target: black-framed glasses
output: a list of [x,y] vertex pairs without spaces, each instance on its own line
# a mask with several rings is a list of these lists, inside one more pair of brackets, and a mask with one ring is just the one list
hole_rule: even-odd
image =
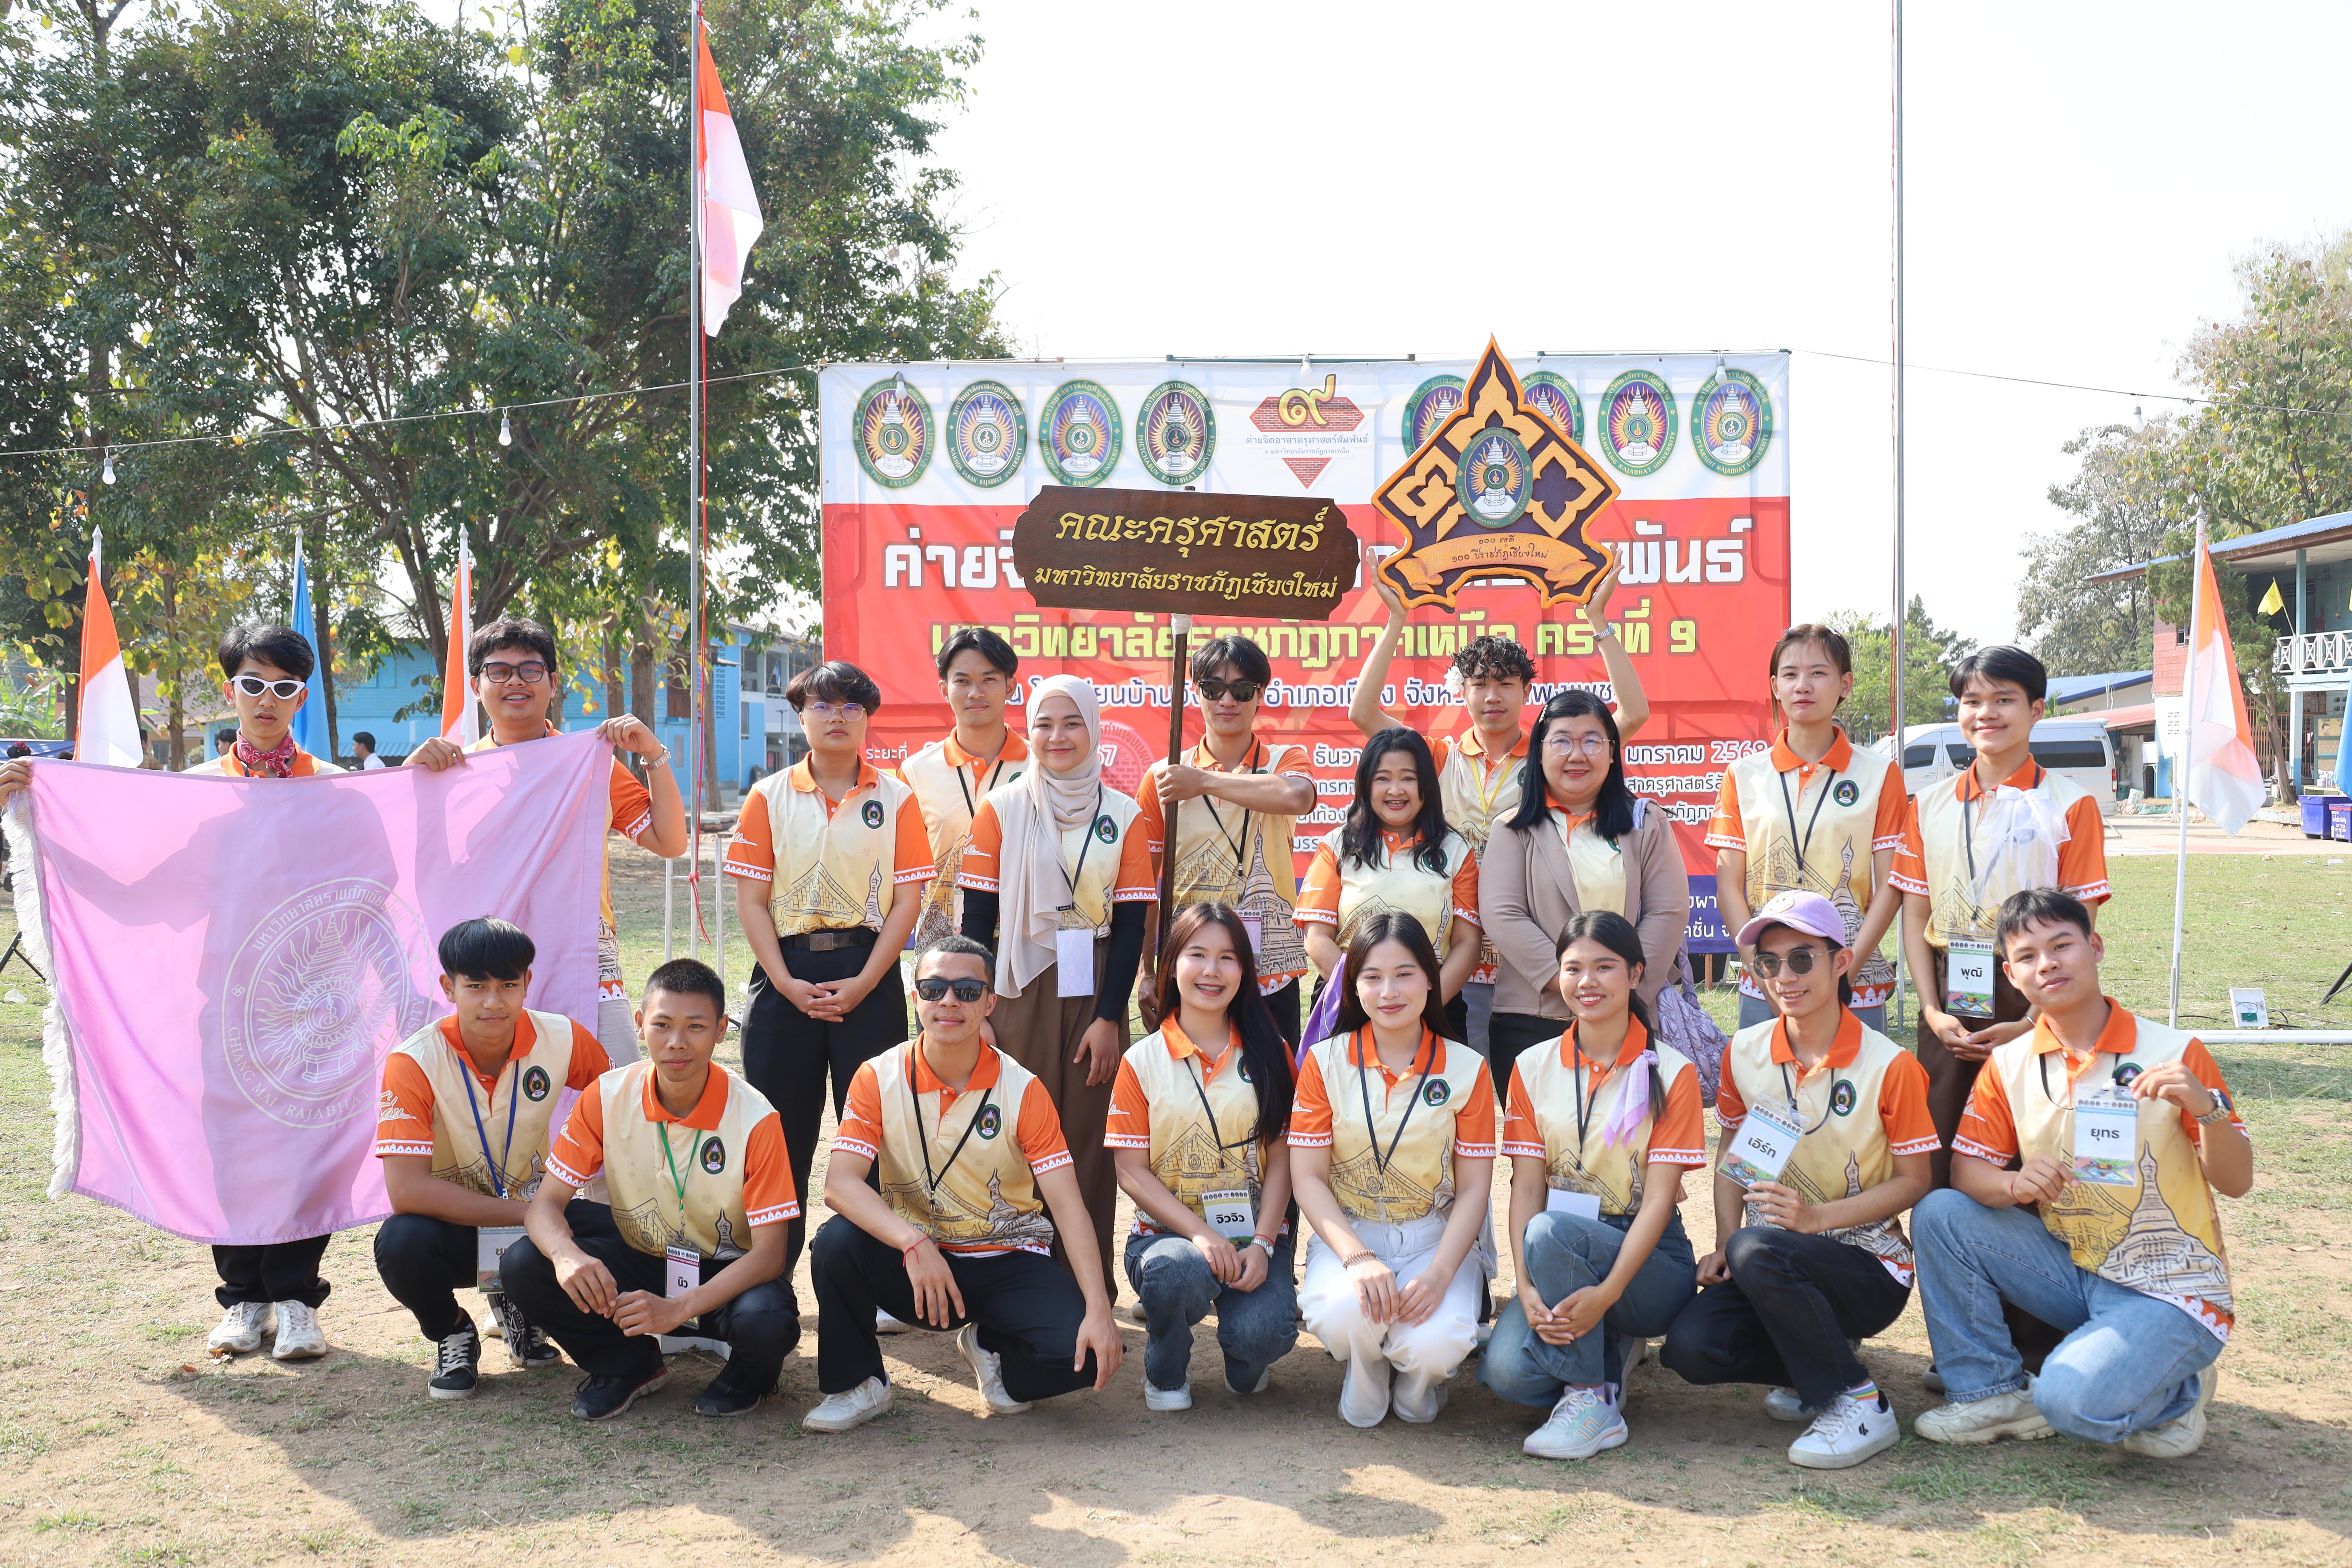
[[917,978],[914,984],[916,994],[922,1001],[938,1002],[951,991],[956,1000],[967,1004],[979,1002],[987,993],[987,982],[967,978],[950,979],[933,976]]
[[268,693],[282,700],[291,700],[306,689],[306,682],[291,679],[269,680],[249,674],[242,674],[234,678],[231,683],[237,691],[248,697],[257,698]]
[[550,668],[541,661],[530,660],[519,663],[492,662],[484,664],[480,672],[482,678],[499,685],[513,683],[535,684],[547,677]]
[[1193,682],[1201,696],[1211,700],[1221,700],[1229,697],[1238,702],[1248,702],[1257,698],[1264,689],[1263,683],[1246,680],[1229,681],[1216,678],[1201,678]]
[[1787,951],[1786,955],[1759,951],[1754,960],[1756,969],[1766,978],[1777,976],[1785,966],[1791,973],[1801,976],[1812,973],[1817,962],[1826,956],[1822,950],[1808,945],[1801,945]]

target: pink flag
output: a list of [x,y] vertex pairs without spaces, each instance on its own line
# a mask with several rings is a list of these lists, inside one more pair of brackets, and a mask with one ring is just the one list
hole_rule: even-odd
[[593,1020],[597,998],[597,928],[611,747],[591,731],[474,753],[443,773],[406,768],[282,780],[187,775],[37,761],[30,790],[6,814],[20,924],[53,981],[45,1039],[58,1122],[51,1193],[79,1192],[191,1240],[252,1245],[300,1238],[377,1221],[389,1212],[373,1145],[383,1057],[392,1046],[448,1010],[437,985],[439,933],[461,920],[491,913],[520,924],[537,942],[530,1005]]

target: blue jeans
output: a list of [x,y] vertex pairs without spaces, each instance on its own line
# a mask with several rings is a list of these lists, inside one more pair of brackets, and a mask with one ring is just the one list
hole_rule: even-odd
[[[1738,1027],[1743,1029],[1759,1023],[1769,1022],[1777,1016],[1777,1010],[1768,998],[1749,995],[1743,990],[1739,994]],[[1885,1031],[1885,1009],[1883,1004],[1873,1007],[1850,1009],[1865,1027],[1883,1035]]]
[[2200,1394],[2200,1375],[2217,1359],[2223,1342],[2179,1308],[2084,1269],[2034,1213],[2021,1208],[1989,1209],[1956,1189],[1930,1192],[1914,1210],[1913,1235],[1918,1264],[1919,1291],[1937,1364],[1953,1403],[1964,1403],[2026,1387],[2029,1381],[2002,1316],[2003,1299],[2066,1333],[2031,1385],[2035,1406],[2058,1432],[2088,1441],[2109,1443],[2189,1413]]
[[[1678,1215],[1671,1217],[1658,1242],[1602,1321],[1602,1333],[1586,1335],[1567,1345],[1548,1344],[1536,1334],[1516,1293],[1496,1321],[1479,1369],[1480,1381],[1501,1397],[1522,1405],[1548,1406],[1557,1402],[1564,1387],[1622,1383],[1628,1340],[1664,1334],[1696,1291],[1696,1260]],[[1521,1249],[1528,1281],[1546,1303],[1556,1304],[1578,1289],[1600,1284],[1612,1271],[1633,1216],[1590,1220],[1546,1210],[1530,1220]]]
[[1202,1253],[1187,1237],[1138,1234],[1129,1238],[1125,1256],[1127,1274],[1139,1297],[1148,1329],[1144,1367],[1151,1387],[1171,1392],[1189,1385],[1194,1327],[1214,1308],[1227,1379],[1236,1390],[1252,1390],[1267,1368],[1296,1347],[1297,1319],[1293,1238],[1286,1234],[1278,1240],[1263,1283],[1248,1292],[1218,1282]]

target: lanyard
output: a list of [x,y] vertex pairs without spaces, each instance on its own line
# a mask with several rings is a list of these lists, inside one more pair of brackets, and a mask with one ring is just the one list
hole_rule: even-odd
[[1062,907],[1066,910],[1075,910],[1078,880],[1083,877],[1084,865],[1097,836],[1097,825],[1103,820],[1102,809],[1106,787],[1098,784],[1097,803],[1087,820],[1075,871],[1065,870],[1065,879],[1070,892],[1070,902]]
[[[520,1073],[518,1066],[516,1090],[509,1101],[509,1114],[505,1147],[499,1160],[491,1164],[491,1178],[495,1195],[503,1200],[506,1163],[510,1155],[516,1112],[520,1097]],[[461,1063],[461,1073],[487,1163],[491,1162],[480,1108],[474,1096],[470,1059]]]
[[[1836,769],[1828,773],[1811,815],[1808,819],[1801,838],[1798,837],[1794,801],[1790,795],[1787,772],[1778,773],[1784,800],[1791,838],[1796,841],[1797,862],[1800,883],[1805,870],[1811,837],[1821,812],[1830,795],[1837,776]],[[1973,862],[1971,839],[1971,867]]]
[[[2038,1055],[2040,1076],[2047,1102],[2055,1104],[2054,1095],[2051,1089],[2048,1069],[2050,1053],[2044,1052]],[[2070,1099],[2067,1103],[2070,1109],[2074,1101],[2074,1085],[2077,1079],[2069,1076]],[[2130,1053],[2094,1052],[2094,1058],[2108,1055],[2125,1056]]]
[[[967,768],[960,766],[954,772],[966,803],[968,823],[976,814],[976,804],[966,775]],[[1004,764],[1004,760],[1001,752],[986,781],[982,786],[981,798],[985,798],[993,788]]]
[[[1970,878],[1972,897],[1979,873],[1973,849],[1973,823],[1977,816],[1979,803],[1990,801],[1994,792],[1986,791],[1979,794],[1977,803],[1963,802],[1963,826],[1967,862]],[[2030,789],[2038,787],[2042,780],[2038,773],[2026,787]]]
[[1494,814],[1495,802],[1499,798],[1505,781],[1509,777],[1511,758],[1507,753],[1498,760],[1492,776],[1493,787],[1489,790],[1486,763],[1489,758],[1484,752],[1473,756],[1465,750],[1463,753],[1467,761],[1471,762],[1475,778],[1473,787],[1482,823],[1489,821]]
[[667,1122],[656,1121],[656,1126],[670,1176],[678,1202],[680,1214],[679,1233],[684,1236],[687,1226],[686,1184],[677,1168],[667,1135]]
[[[1244,874],[1249,834],[1250,811],[1244,809],[1241,815],[1239,837],[1226,830],[1213,796],[1203,795],[1203,802],[1208,807],[1219,833],[1235,854],[1234,874],[1237,879]],[[1239,773],[1255,773],[1262,772],[1263,742],[1254,738],[1251,751],[1244,759],[1245,766],[1233,771]],[[1261,766],[1246,766],[1252,757],[1261,758]],[[1209,756],[1213,762],[1215,756],[1213,751]]]
[[[1579,1043],[1574,1047],[1574,1064],[1572,1071],[1571,1095],[1577,1112],[1578,1147],[1576,1161],[1579,1170],[1584,1169],[1582,1159],[1591,1118],[1597,1110],[1598,1097],[1611,1070],[1611,1066],[1595,1061],[1586,1056]],[[1581,1093],[1581,1085],[1589,1076],[1592,1085],[1589,1100]]]
[[[1211,1139],[1221,1152],[1244,1148],[1254,1140],[1247,1132],[1241,1140],[1229,1143],[1221,1140],[1215,1113],[1205,1093],[1206,1068],[1199,1067],[1200,1053],[1195,1051],[1195,1065],[1200,1076],[1196,1078],[1188,1075],[1188,1080],[1193,1083],[1206,1118]],[[1221,1158],[1220,1170],[1223,1163]]]
[[1385,1186],[1385,1175],[1414,1109],[1420,1102],[1437,1056],[1433,1043],[1430,1044],[1428,1065],[1423,1068],[1385,1155],[1381,1151],[1369,1091],[1369,1067],[1363,1058],[1367,1049],[1364,1031],[1359,1030],[1354,1042],[1359,1052],[1359,1073],[1360,1089],[1376,1169]]
[[1835,1106],[1837,1090],[1841,1081],[1832,1072],[1832,1089],[1821,1120],[1809,1128],[1803,1126],[1803,1116],[1796,1089],[1786,1063],[1781,1063],[1780,1068],[1784,1084],[1784,1092],[1788,1099],[1791,1112],[1797,1121],[1801,1136],[1806,1136],[1824,1126]]
[[915,1068],[919,1063],[919,1044],[909,1053],[907,1078],[919,1145],[924,1162],[928,1197],[935,1198],[938,1188],[946,1178],[987,1109],[992,1090],[982,1090],[980,1103],[968,1121],[963,1133],[945,1163],[934,1176],[929,1153],[929,1138],[922,1132],[919,1095],[914,1086]]

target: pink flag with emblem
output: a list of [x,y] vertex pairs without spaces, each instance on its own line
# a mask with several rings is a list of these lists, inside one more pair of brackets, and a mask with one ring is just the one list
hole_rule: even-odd
[[51,1194],[79,1192],[194,1241],[249,1245],[297,1239],[373,1222],[389,1213],[373,1146],[383,1058],[393,1046],[449,1010],[437,984],[439,933],[464,919],[494,914],[523,927],[537,945],[529,1005],[588,1021],[596,1016],[598,914],[611,747],[591,731],[471,754],[442,773],[409,768],[282,780],[184,775],[41,760],[6,813],[20,926],[53,987],[44,1034],[57,1121]]

